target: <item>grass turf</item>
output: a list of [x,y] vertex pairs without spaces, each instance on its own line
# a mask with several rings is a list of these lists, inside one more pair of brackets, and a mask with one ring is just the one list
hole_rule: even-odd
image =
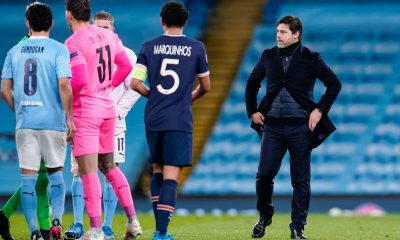
[[[390,215],[382,217],[331,217],[327,215],[311,214],[308,219],[309,224],[306,226],[305,231],[309,239],[328,240],[340,239],[347,240],[361,240],[400,239],[399,215]],[[169,233],[174,235],[177,240],[223,240],[236,240],[251,239],[250,234],[252,228],[257,219],[257,216],[210,216],[212,215],[198,216],[191,215],[187,216],[174,216],[169,229]],[[290,221],[290,214],[275,214],[272,225],[267,228],[267,232],[263,239],[289,239],[289,234],[288,225]],[[11,231],[16,239],[29,239],[27,226],[24,218],[22,214],[17,214],[11,217]],[[146,214],[141,214],[139,217],[144,233],[141,240],[151,240],[154,229],[154,225],[153,216]],[[116,239],[121,239],[125,231],[125,225],[126,221],[124,215],[118,214],[114,220],[114,231],[116,234]],[[70,214],[66,214],[63,219],[64,231],[69,225],[74,217]],[[88,220],[85,215],[85,229],[88,225]]]

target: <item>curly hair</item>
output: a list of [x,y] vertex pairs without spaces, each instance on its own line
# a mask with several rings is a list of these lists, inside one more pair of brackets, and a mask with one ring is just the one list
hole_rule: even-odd
[[160,15],[161,17],[163,22],[165,23],[167,27],[174,27],[172,26],[179,27],[183,27],[186,23],[188,19],[189,13],[187,9],[182,3],[174,1],[172,1],[163,5]]

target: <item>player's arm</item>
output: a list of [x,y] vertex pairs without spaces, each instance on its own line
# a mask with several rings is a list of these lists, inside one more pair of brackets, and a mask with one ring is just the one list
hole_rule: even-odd
[[2,81],[1,85],[1,89],[2,97],[4,98],[11,110],[15,112],[14,104],[13,87],[13,79],[7,78],[3,78]]
[[148,98],[149,94],[149,88],[143,83],[144,82],[138,79],[134,78],[133,78],[131,82],[131,88],[139,93],[143,96],[147,98]]
[[85,64],[81,64],[79,65],[73,66],[71,69],[72,75],[71,82],[70,80],[73,93],[73,96],[76,97],[80,94],[79,93],[86,84],[88,79],[87,65]]
[[[75,42],[71,40],[67,40],[65,43],[69,53],[69,57],[61,57],[64,53],[62,51],[59,57],[58,60],[59,61],[70,59],[71,72],[72,74],[71,81],[71,85],[74,99],[78,97],[81,90],[86,84],[88,80],[87,63],[85,58],[81,50],[81,46]],[[63,77],[69,75],[62,74]],[[59,64],[63,66],[65,64]]]
[[[56,70],[58,78],[60,96],[66,116],[67,129],[68,129],[66,141],[71,141],[75,134],[75,127],[73,121],[72,103],[73,95],[72,85],[73,81],[69,81],[73,70],[77,75],[77,70],[84,66],[86,70],[86,65],[82,64],[75,66],[70,70],[70,55],[68,49],[64,47],[60,49],[57,55],[56,62]],[[76,83],[75,81],[75,86],[78,94],[82,86],[77,87]],[[79,72],[85,71],[82,68],[78,73],[78,80],[79,78]],[[85,77],[84,79],[78,81],[86,81]],[[73,80],[76,81],[76,78]]]
[[123,82],[132,70],[132,68],[133,68],[125,51],[122,51],[116,55],[115,58],[114,62],[117,66],[117,68],[113,76],[112,81],[112,86],[115,87],[116,87]]
[[141,95],[137,92],[131,89],[130,86],[131,79],[129,77],[125,82],[126,85],[124,86],[126,89],[126,90],[117,104],[117,108],[118,118],[121,119],[125,118],[135,103],[137,102]]
[[210,75],[208,68],[208,64],[206,52],[205,48],[203,44],[202,43],[199,49],[199,54],[196,69],[197,76],[199,80],[199,85],[192,92],[192,102],[193,102],[201,97],[210,91],[211,86],[210,79],[209,75]]
[[131,88],[139,93],[143,96],[147,98],[149,94],[149,89],[144,83],[147,77],[147,67],[141,64],[136,64],[134,69],[132,73],[132,79],[130,84]]
[[[118,118],[120,119],[124,119],[133,106],[137,101],[140,97],[140,94],[130,88],[131,76],[129,75],[125,80],[123,84],[125,88],[125,90],[123,94],[117,104],[117,108]],[[134,52],[129,50],[126,51],[126,52],[128,56],[129,60],[132,65],[132,66],[136,64],[137,58]]]
[[72,90],[70,81],[68,77],[62,77],[60,78],[59,79],[59,91],[61,99],[63,105],[67,120],[67,126],[68,130],[67,135],[67,141],[71,141],[75,134],[75,127],[73,122],[72,103]]
[[210,78],[208,74],[207,76],[202,77],[198,77],[199,81],[199,85],[192,91],[192,102],[193,102],[198,99],[204,95],[208,92],[210,91],[211,86],[210,82]]
[[14,102],[13,85],[13,76],[12,59],[12,51],[9,51],[7,54],[2,71],[2,74],[1,93],[3,97],[11,109],[11,110],[15,112]]

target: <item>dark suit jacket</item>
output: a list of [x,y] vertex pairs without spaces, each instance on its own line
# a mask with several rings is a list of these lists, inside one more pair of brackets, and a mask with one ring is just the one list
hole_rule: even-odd
[[[300,45],[300,49],[296,52],[290,65],[286,73],[284,73],[280,55],[277,47],[264,50],[257,64],[254,68],[247,81],[245,97],[246,107],[249,119],[253,113],[260,112],[265,115],[269,110],[273,101],[284,85],[289,93],[299,105],[310,114],[315,108],[319,108],[323,113],[321,120],[313,132],[313,147],[315,148],[321,143],[336,129],[327,114],[341,89],[341,83],[337,77],[321,58],[320,54]],[[326,90],[318,103],[313,101],[313,89],[317,78],[325,85]],[[267,92],[260,104],[257,107],[257,95],[262,81],[266,78],[267,82]],[[252,127],[256,129],[261,135],[261,126],[257,126],[253,122]]]

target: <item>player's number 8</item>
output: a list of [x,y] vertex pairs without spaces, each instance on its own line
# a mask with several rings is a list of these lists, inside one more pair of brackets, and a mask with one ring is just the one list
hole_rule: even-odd
[[31,58],[30,58],[25,61],[25,65],[24,70],[25,70],[24,79],[24,92],[27,96],[31,96],[35,94],[37,89],[37,74],[36,76],[37,70],[37,63],[35,59]]
[[158,84],[157,86],[157,90],[161,93],[167,95],[174,93],[178,88],[180,82],[178,74],[175,71],[171,70],[167,70],[167,66],[168,64],[177,65],[179,64],[179,59],[171,59],[165,58],[167,59],[163,59],[160,71],[161,76],[170,76],[172,77],[174,82],[172,87],[168,89],[164,89],[161,84]]

